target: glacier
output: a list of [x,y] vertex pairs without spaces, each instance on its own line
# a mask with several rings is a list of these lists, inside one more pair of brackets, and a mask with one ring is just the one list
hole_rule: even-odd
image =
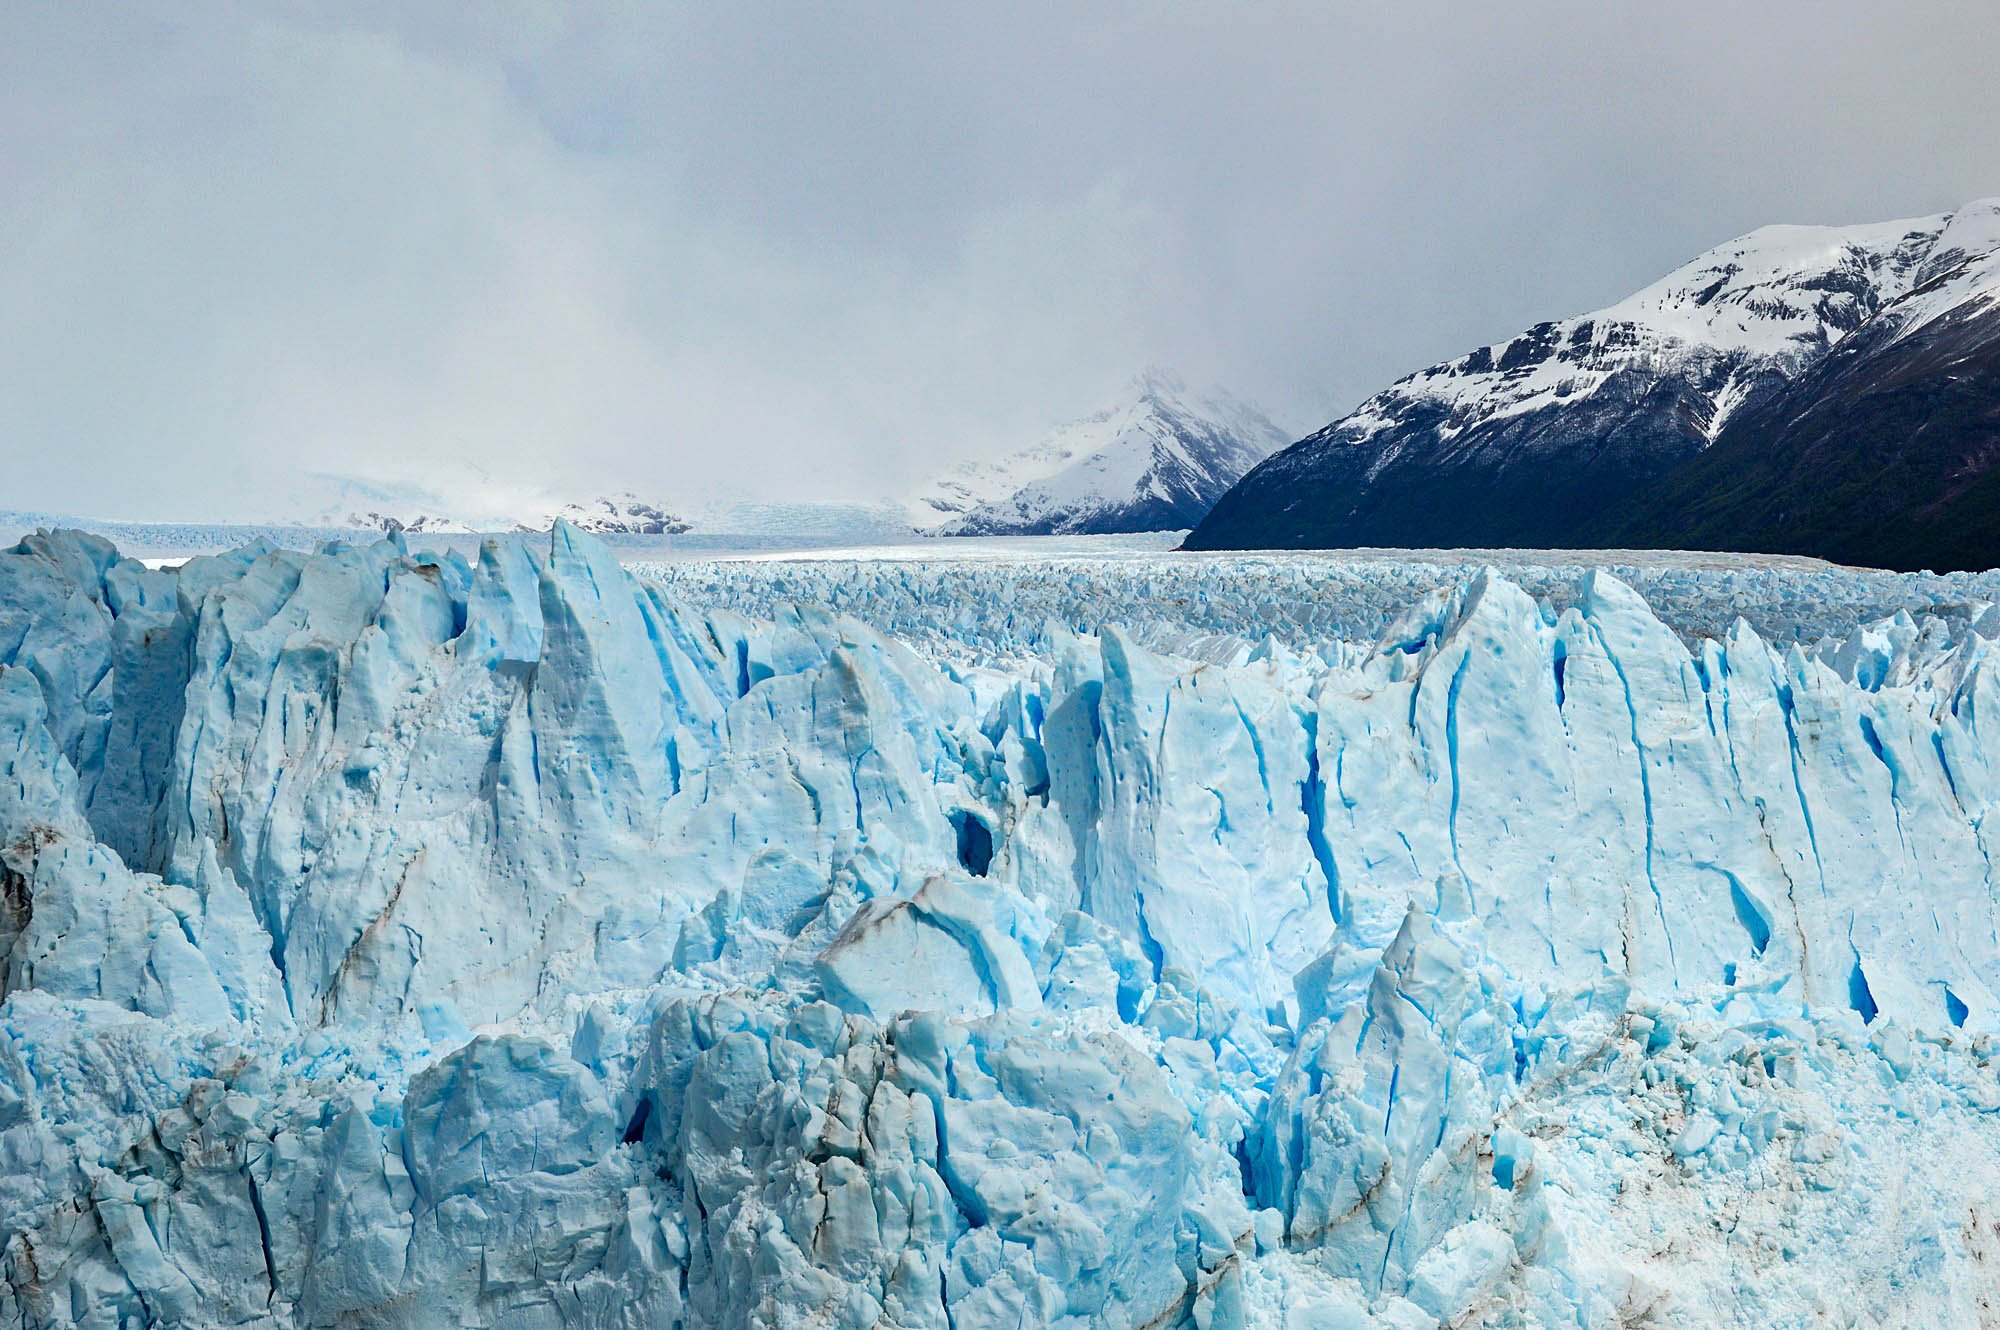
[[1173,556],[1135,539],[1094,537],[1072,541],[1044,538],[939,542],[933,547],[895,545],[665,560],[643,548],[619,547],[630,568],[696,609],[729,608],[771,619],[797,603],[833,609],[941,659],[973,663],[1042,655],[1065,633],[1095,634],[1114,624],[1152,648],[1226,662],[1264,639],[1333,659],[1354,643],[1373,644],[1413,602],[1494,569],[1551,608],[1573,606],[1592,572],[1609,573],[1641,593],[1657,617],[1688,639],[1722,636],[1741,617],[1773,644],[1837,652],[1857,628],[1901,615],[1963,623],[2000,598],[2000,572],[1911,573],[1846,567],[1807,557],[1650,551],[1504,550],[1352,550]]
[[2000,911],[1993,864],[2000,832],[2000,612],[1985,598],[1804,632],[1835,571],[1798,575],[1776,631],[1691,610],[1672,625],[1649,602],[1727,601],[1668,566],[1642,591],[1600,567],[1541,595],[1503,569],[1380,575],[1400,604],[1365,636],[1307,614],[1291,636],[1228,633],[1301,589],[1245,563],[1233,619],[1158,560],[1151,630],[993,619],[977,583],[895,569],[868,602],[930,635],[904,634],[796,595],[841,569],[742,565],[705,600],[566,525],[431,554],[397,536],[306,553],[259,546],[152,570],[77,532],[33,534],[0,560],[0,1325],[913,1327],[1970,1326],[1989,1318],[2000,1242]]

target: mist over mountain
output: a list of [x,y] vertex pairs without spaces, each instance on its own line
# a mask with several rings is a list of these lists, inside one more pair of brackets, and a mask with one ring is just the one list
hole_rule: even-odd
[[1155,368],[1135,378],[1126,401],[1090,417],[1058,427],[1029,448],[995,460],[967,462],[942,477],[912,505],[917,526],[940,535],[1098,534],[1181,529],[1193,526],[1242,475],[1286,441],[1288,436],[1260,411],[1219,390],[1194,392],[1172,373]]

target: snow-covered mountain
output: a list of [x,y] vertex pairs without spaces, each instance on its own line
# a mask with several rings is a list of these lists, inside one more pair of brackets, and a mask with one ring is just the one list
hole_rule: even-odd
[[[1689,644],[1626,583],[1593,569],[1550,604],[1496,573],[1450,574],[1367,641],[1206,643],[1201,661],[1149,648],[1109,623],[1200,604],[1204,560],[1160,558],[1091,607],[1103,630],[1002,647],[964,607],[1006,594],[988,575],[886,579],[889,613],[916,596],[977,669],[785,594],[694,605],[566,523],[549,536],[497,536],[472,558],[380,541],[311,553],[250,549],[152,572],[73,532],[0,551],[0,1313],[6,1326],[351,1326],[1028,1328],[1981,1326],[1993,1300],[2000,915],[2000,610],[1961,603],[1952,618],[1899,616],[1814,647],[1776,644],[1743,623]],[[1233,559],[1246,610],[1299,595],[1300,561]],[[1810,616],[1832,568],[1786,582]]]
[[[398,530],[421,533],[459,533],[497,529],[489,506],[479,500],[484,488],[482,474],[469,465],[454,470],[451,484],[434,486],[307,470],[235,499],[234,509],[210,514],[211,524],[383,531]],[[456,491],[457,498],[447,497],[446,490]]]
[[[550,530],[558,520],[597,535],[699,535],[794,541],[909,538],[913,532],[906,507],[892,500],[864,503],[823,500],[784,501],[738,488],[688,496],[670,507],[627,490],[580,502],[497,494],[482,480],[455,486],[456,501],[447,500],[431,489],[398,490],[326,477],[311,477],[330,493],[292,507],[289,525],[404,531],[419,534]],[[359,493],[368,503],[341,502]]]
[[1084,534],[1182,529],[1193,525],[1238,478],[1290,438],[1261,412],[1220,391],[1192,392],[1173,375],[1156,369],[1140,376],[1121,405],[1058,428],[1028,448],[1001,459],[966,463],[938,480],[913,506],[914,524],[940,535]]
[[1549,323],[1405,378],[1247,475],[1191,537],[1193,548],[1276,546],[1556,546],[1603,538],[1646,487],[1708,449],[1755,409],[1851,339],[1901,337],[1990,297],[1995,285],[1995,204],[1988,202],[1934,217],[1852,227],[1770,226],[1718,247],[1623,301],[1593,313]]
[[400,531],[412,534],[459,534],[550,530],[558,519],[598,535],[674,535],[690,530],[689,522],[658,504],[626,491],[583,501],[524,500],[493,495],[483,483],[461,484],[449,498],[434,488],[388,486],[339,477],[312,475],[301,478],[300,489],[312,497],[294,501],[280,519],[285,525],[350,530]]
[[435,512],[409,509],[391,511],[360,510],[343,513],[323,523],[327,527],[389,532],[398,531],[413,534],[473,534],[483,529],[463,519]]
[[1594,543],[1813,553],[1842,562],[1908,569],[1984,569],[2000,566],[2000,199],[1960,209],[1938,233],[1906,293],[1781,388],[1739,412],[1710,448],[1613,508],[1594,533]]
[[559,520],[598,535],[656,535],[685,533],[692,528],[686,520],[629,492],[622,492],[586,503],[566,503],[548,514],[521,522],[520,529],[547,531]]

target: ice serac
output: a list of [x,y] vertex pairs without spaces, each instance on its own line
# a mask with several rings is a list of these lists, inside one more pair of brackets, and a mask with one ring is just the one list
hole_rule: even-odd
[[77,534],[40,534],[0,558],[0,1324],[28,1326],[438,1324],[737,1327],[1823,1326],[1835,1282],[1853,1324],[1977,1325],[1990,1290],[2000,1097],[1989,1066],[2000,1009],[1994,818],[2000,773],[1994,610],[1887,619],[1812,646],[1776,645],[1747,625],[1692,640],[1669,629],[1630,585],[1599,571],[1556,605],[1491,569],[1410,603],[1379,638],[1308,651],[1197,635],[1206,663],[1133,632],[1045,629],[1032,650],[927,651],[816,607],[697,610],[565,523],[545,538],[490,540],[473,561],[415,553],[401,537],[307,554],[255,549],[154,573]]

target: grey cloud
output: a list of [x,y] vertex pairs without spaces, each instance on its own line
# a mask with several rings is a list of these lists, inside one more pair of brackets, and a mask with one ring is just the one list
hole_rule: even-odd
[[1774,4],[802,6],[12,8],[0,21],[0,439],[10,505],[163,517],[279,506],[299,468],[439,484],[472,459],[502,488],[631,486],[667,496],[730,483],[857,498],[1099,404],[1139,365],[1164,361],[1262,400],[1303,431],[1399,374],[1526,324],[1614,299],[1706,246],[1767,221],[1854,221],[1933,211],[2000,189],[2000,104],[1988,87],[2000,16],[1989,6],[1779,2]]

